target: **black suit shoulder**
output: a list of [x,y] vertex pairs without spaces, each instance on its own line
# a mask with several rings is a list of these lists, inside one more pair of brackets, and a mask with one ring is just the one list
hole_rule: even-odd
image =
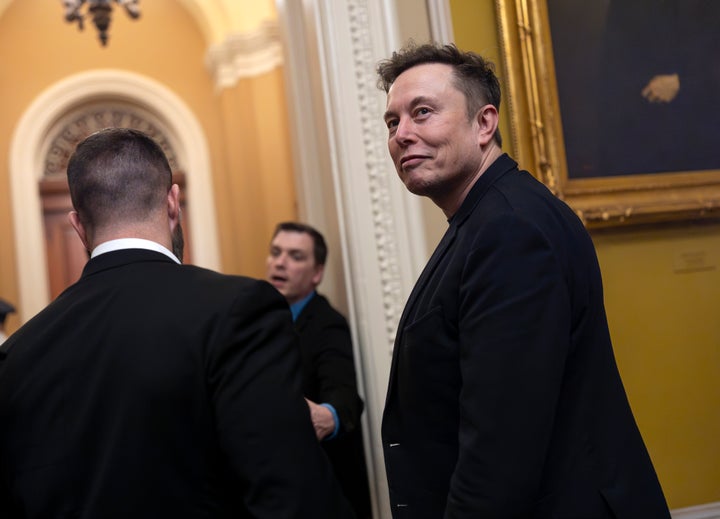
[[298,356],[289,309],[281,295],[267,282],[176,264],[157,252],[132,250],[104,254],[88,262],[82,278],[15,334],[8,354],[0,366],[0,496],[12,489],[12,498],[27,508],[26,517],[46,517],[58,511],[57,503],[73,503],[84,511],[76,517],[199,517],[200,507],[217,517],[242,516],[248,512],[254,517],[345,517],[346,505],[342,503],[325,457],[320,452],[302,395]]
[[311,322],[314,326],[333,325],[342,326],[348,329],[349,334],[349,328],[347,320],[340,312],[336,310],[322,294],[316,293],[314,297],[309,301],[298,317],[296,327],[301,328]]

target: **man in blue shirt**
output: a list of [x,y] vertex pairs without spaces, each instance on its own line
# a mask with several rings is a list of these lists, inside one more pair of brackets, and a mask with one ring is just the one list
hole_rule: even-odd
[[360,519],[370,517],[370,502],[360,422],[364,404],[357,391],[351,336],[346,319],[330,305],[325,297],[317,293],[316,288],[322,280],[328,249],[322,234],[310,226],[294,222],[284,222],[277,226],[271,242],[267,263],[267,279],[288,301],[298,335],[304,383],[304,391],[317,437],[326,451],[345,494]]

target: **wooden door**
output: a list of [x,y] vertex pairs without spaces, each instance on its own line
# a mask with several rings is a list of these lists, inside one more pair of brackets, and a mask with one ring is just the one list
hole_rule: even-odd
[[40,192],[43,212],[50,295],[51,300],[56,298],[65,288],[79,279],[81,272],[88,258],[88,253],[70,223],[67,216],[72,207],[66,179],[61,178],[46,178],[40,181]]

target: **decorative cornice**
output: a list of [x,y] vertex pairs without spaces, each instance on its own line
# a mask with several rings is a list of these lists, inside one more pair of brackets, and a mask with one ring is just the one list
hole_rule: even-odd
[[267,73],[282,65],[282,50],[277,21],[266,21],[257,29],[249,32],[229,34],[222,43],[211,45],[206,55],[205,64],[213,77],[215,85],[218,90],[235,86],[239,79],[254,77]]

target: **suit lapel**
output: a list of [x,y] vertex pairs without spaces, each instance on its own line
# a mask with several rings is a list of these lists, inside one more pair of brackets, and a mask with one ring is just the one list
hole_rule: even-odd
[[397,359],[400,347],[403,341],[403,332],[407,321],[414,312],[414,308],[424,291],[428,281],[434,273],[438,266],[457,236],[458,230],[472,213],[489,188],[503,175],[517,168],[517,163],[504,153],[480,177],[469,193],[456,214],[451,220],[450,226],[444,235],[417,281],[408,299],[400,319],[395,340],[386,403],[386,407],[394,387],[394,381],[398,365]]
[[457,226],[450,225],[421,274],[411,292],[402,314],[398,328],[398,337],[400,336],[406,321],[411,314],[418,299],[426,285],[428,279],[432,276],[441,260],[444,256],[446,252],[455,239],[457,231]]
[[[507,155],[503,153],[478,180],[469,192],[467,197],[451,221],[448,229],[444,235],[417,281],[409,297],[399,323],[398,332],[398,338],[404,326],[404,322],[411,313],[413,308],[427,281],[431,277],[447,250],[456,238],[458,230],[470,216],[489,188],[504,174],[516,168],[517,164]],[[395,344],[399,344],[396,339]]]
[[454,242],[457,231],[457,227],[451,224],[433,253],[431,257],[412,290],[399,321],[393,351],[393,357],[390,374],[387,399],[389,400],[392,391],[394,387],[394,380],[398,365],[397,358],[403,338],[402,337],[406,322],[413,311],[415,304],[422,293],[427,283],[427,280],[431,277],[450,246]]
[[299,332],[303,330],[313,318],[313,317],[321,307],[322,297],[317,291],[311,299],[310,299],[294,321],[294,327]]
[[300,313],[294,323],[294,326],[297,331],[300,332],[306,327],[308,323],[312,318],[312,309],[307,307],[313,302],[311,301]]

